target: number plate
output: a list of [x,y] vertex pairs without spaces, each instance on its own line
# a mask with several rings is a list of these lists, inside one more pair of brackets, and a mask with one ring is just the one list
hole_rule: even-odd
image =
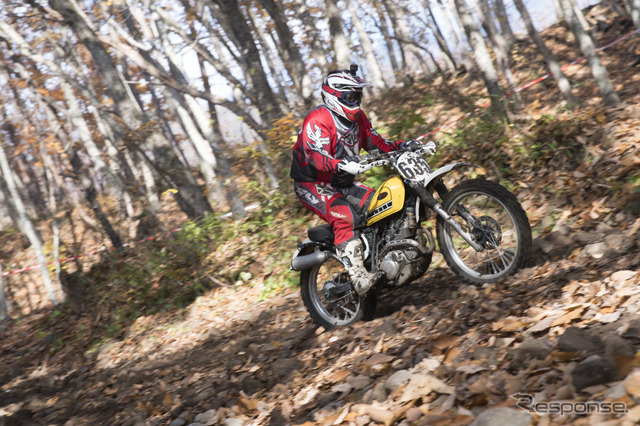
[[431,171],[427,162],[418,155],[412,152],[405,152],[398,157],[396,161],[396,168],[405,179],[425,184],[428,180]]

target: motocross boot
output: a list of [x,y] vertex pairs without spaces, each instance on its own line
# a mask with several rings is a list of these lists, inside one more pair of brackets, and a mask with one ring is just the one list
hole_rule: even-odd
[[363,263],[363,245],[360,238],[353,238],[348,241],[340,244],[336,248],[337,255],[345,262],[346,269],[349,274],[355,289],[359,295],[364,295],[373,285],[377,283],[384,274],[382,271],[371,273],[366,270]]

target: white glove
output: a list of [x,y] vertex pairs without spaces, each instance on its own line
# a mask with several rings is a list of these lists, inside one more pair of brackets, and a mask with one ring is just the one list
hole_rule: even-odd
[[423,150],[424,148],[428,154],[433,155],[436,153],[436,146],[434,142],[432,141],[427,142],[429,143],[424,144]]
[[355,175],[362,173],[368,170],[366,164],[362,164],[352,161],[342,160],[338,165],[338,169],[346,172],[350,174]]

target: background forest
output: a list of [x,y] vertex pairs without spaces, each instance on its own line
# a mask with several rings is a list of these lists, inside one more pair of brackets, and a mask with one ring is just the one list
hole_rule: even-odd
[[[479,419],[480,408],[508,406],[510,393],[539,390],[544,381],[547,397],[572,398],[583,388],[566,383],[570,365],[596,353],[616,360],[616,380],[627,378],[626,406],[634,407],[640,394],[640,375],[633,376],[640,325],[630,322],[640,307],[635,287],[640,279],[640,198],[638,37],[640,0],[609,0],[583,11],[573,0],[542,2],[517,0],[245,0],[0,1],[0,135],[0,424],[189,424],[383,423],[468,424]],[[461,285],[437,260],[425,282],[381,302],[379,319],[344,330],[316,331],[297,299],[297,276],[288,270],[290,255],[308,227],[320,223],[296,203],[289,180],[290,151],[303,116],[319,102],[319,84],[327,71],[355,63],[371,85],[363,104],[380,133],[393,140],[426,135],[440,147],[431,166],[462,159],[483,166],[477,173],[509,187],[521,200],[534,229],[535,257],[527,269],[501,287],[478,289]],[[556,348],[554,339],[569,327],[596,323],[600,334],[618,334],[624,341],[617,346]],[[408,372],[398,387],[390,379],[399,370]],[[382,179],[379,172],[364,176],[372,186]],[[547,418],[550,423],[573,423],[575,418]],[[599,399],[609,388],[587,394]]]

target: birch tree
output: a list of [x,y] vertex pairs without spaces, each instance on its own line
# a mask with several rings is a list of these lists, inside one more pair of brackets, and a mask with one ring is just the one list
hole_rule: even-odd
[[53,129],[63,147],[75,176],[80,182],[84,194],[97,220],[115,248],[122,249],[122,240],[111,224],[98,199],[98,192],[92,178],[85,171],[77,149],[72,138],[66,130],[60,118],[60,115],[51,99],[43,94],[45,91],[43,87],[37,87],[34,81],[28,73],[23,63],[28,62],[14,57],[14,61],[13,65],[22,80],[29,86],[33,88],[32,92],[35,97],[34,101],[39,104],[44,112],[47,119],[49,128]]
[[455,5],[458,12],[468,39],[473,50],[476,63],[481,73],[489,94],[493,110],[501,114],[506,117],[506,113],[502,100],[504,94],[500,86],[497,73],[490,56],[483,38],[467,5],[465,0],[454,0]]
[[[496,56],[496,62],[508,85],[510,91],[514,91],[517,87],[517,83],[511,69],[510,63],[511,61],[511,46],[506,37],[498,30],[492,17],[492,13],[487,0],[479,0],[481,14],[480,19],[485,30],[493,46],[493,50]],[[520,98],[519,93],[515,92],[516,103],[520,106]]]
[[[36,257],[43,283],[50,301],[55,304],[59,304],[60,300],[46,264],[47,262],[43,248],[43,242],[39,232],[27,214],[22,198],[18,190],[14,176],[14,172],[10,165],[9,157],[5,151],[2,141],[0,141],[0,170],[3,174],[0,178],[0,188],[5,194],[8,209],[14,221],[29,241]],[[3,105],[0,109],[3,121],[6,125],[10,125]]]
[[289,28],[286,15],[280,3],[273,0],[259,0],[261,5],[265,8],[274,23],[282,53],[282,60],[288,69],[289,73],[292,77],[298,92],[302,98],[306,108],[311,108],[313,93],[313,88],[310,76],[308,74],[299,48],[296,44],[293,34]]
[[334,55],[334,66],[339,69],[348,69],[351,63],[351,58],[350,45],[348,40],[344,33],[344,29],[345,25],[341,15],[342,11],[338,6],[337,0],[324,0],[325,6],[325,11],[329,24],[329,29],[331,37]]
[[623,0],[631,18],[633,23],[636,27],[640,28],[640,0]]
[[329,65],[326,58],[326,52],[320,35],[316,25],[316,18],[311,13],[306,3],[306,0],[293,0],[294,8],[298,17],[301,21],[303,29],[303,44],[305,40],[309,47],[310,55],[316,62],[322,76],[327,74],[329,70]]
[[425,0],[424,3],[427,20],[427,25],[432,32],[443,55],[443,59],[448,69],[454,72],[458,69],[458,65],[454,59],[450,49],[442,32],[434,17],[432,9],[429,0]]
[[607,106],[614,106],[620,103],[620,99],[612,84],[607,71],[601,62],[593,41],[580,23],[574,11],[576,5],[574,0],[560,0],[567,23],[574,35],[582,53],[585,57],[598,87],[603,100]]
[[357,31],[359,40],[366,60],[369,77],[369,81],[372,85],[376,94],[387,88],[380,65],[374,51],[372,42],[358,14],[358,9],[355,0],[347,0],[347,5],[353,24]]
[[498,22],[500,27],[501,33],[505,39],[508,45],[508,50],[511,51],[515,42],[515,37],[509,21],[508,16],[505,5],[503,0],[493,0],[492,5],[495,12],[496,18]]
[[2,266],[0,262],[0,322],[4,321],[8,316],[8,305],[4,287],[4,280]]
[[534,26],[530,16],[522,0],[513,0],[524,22],[528,33],[535,43],[538,49],[542,54],[556,82],[561,93],[569,105],[575,104],[577,100],[571,91],[571,85],[569,81],[562,71],[560,66],[554,54],[548,47]]
[[178,191],[173,194],[176,200],[184,212],[191,218],[198,218],[211,211],[211,207],[204,197],[193,176],[183,167],[173,151],[168,141],[159,133],[149,125],[148,117],[141,113],[132,100],[119,72],[115,62],[102,43],[86,17],[71,0],[49,0],[50,6],[63,17],[65,23],[75,34],[81,43],[85,45],[89,51],[103,80],[104,88],[113,100],[115,110],[125,126],[124,133],[133,132],[141,134],[143,129],[146,137],[141,140],[143,147],[153,153],[162,174],[167,176]]

